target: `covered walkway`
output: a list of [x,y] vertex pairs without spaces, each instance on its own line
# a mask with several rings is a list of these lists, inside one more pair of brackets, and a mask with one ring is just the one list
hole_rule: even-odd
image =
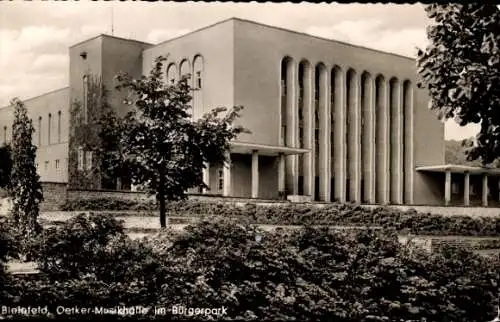
[[[486,207],[492,203],[498,206],[500,199],[500,169],[493,168],[465,166],[448,164],[449,165],[441,165],[417,167],[416,171],[432,173],[440,173],[444,174],[444,206],[454,205],[469,206],[473,203]],[[480,195],[480,200],[476,197]]]

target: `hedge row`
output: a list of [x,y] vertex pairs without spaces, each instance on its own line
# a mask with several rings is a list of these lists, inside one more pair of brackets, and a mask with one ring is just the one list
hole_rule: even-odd
[[[35,278],[25,279],[13,278],[4,285],[7,295],[0,299],[3,304],[10,306],[46,305],[53,314],[56,306],[79,307],[152,306],[169,308],[180,303],[186,307],[199,308],[227,308],[227,314],[220,316],[195,316],[195,320],[241,320],[268,321],[282,320],[315,321],[459,321],[482,322],[492,320],[496,313],[500,258],[483,258],[464,249],[446,248],[432,255],[399,245],[396,235],[375,231],[343,233],[327,229],[305,228],[297,231],[268,233],[253,227],[226,220],[200,223],[190,227],[182,234],[173,237],[167,230],[149,239],[132,241],[124,235],[123,227],[110,216],[92,215],[80,215],[60,227],[45,230],[36,245],[38,263],[43,273]],[[173,315],[168,311],[160,319],[185,319],[185,316]],[[67,319],[65,315],[52,316]]]
[[[475,218],[468,216],[445,216],[427,213],[419,213],[414,210],[406,211],[385,207],[371,209],[352,204],[333,203],[323,207],[309,204],[294,204],[266,205],[246,204],[242,206],[232,203],[220,203],[192,200],[173,202],[168,205],[168,212],[170,216],[181,217],[195,217],[214,216],[228,218],[233,218],[242,223],[251,223],[281,225],[363,225],[380,226],[402,232],[423,235],[496,236],[500,236],[500,216],[495,218],[489,217]],[[147,212],[142,215],[155,215],[155,204],[150,202],[138,202],[108,199],[72,201],[64,206],[66,210],[142,210]]]
[[153,211],[158,208],[155,202],[149,201],[142,201],[126,200],[114,198],[90,198],[86,199],[77,199],[67,200],[60,206],[60,210],[65,211],[93,211],[116,210],[134,210],[141,211],[146,210]]

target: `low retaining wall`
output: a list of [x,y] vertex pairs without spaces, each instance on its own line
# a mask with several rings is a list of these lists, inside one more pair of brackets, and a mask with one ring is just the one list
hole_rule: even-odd
[[47,182],[42,182],[42,186],[44,199],[40,206],[40,211],[50,211],[57,210],[64,203],[66,199],[67,187],[67,183]]
[[[425,213],[429,213],[438,215],[449,216],[459,216],[482,217],[500,217],[500,208],[492,207],[467,207],[439,206],[401,205],[389,205],[384,207],[399,209],[403,211],[407,211],[412,209],[418,212]],[[380,205],[361,205],[364,207],[373,208],[380,207]]]
[[150,196],[143,192],[125,191],[103,190],[86,190],[68,189],[66,198],[67,200],[84,199],[108,198],[124,200],[141,201],[154,200],[155,196]]

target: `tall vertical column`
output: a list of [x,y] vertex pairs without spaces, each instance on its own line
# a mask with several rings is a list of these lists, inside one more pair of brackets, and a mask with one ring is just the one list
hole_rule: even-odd
[[445,175],[445,189],[444,193],[445,197],[445,206],[449,206],[451,201],[451,172],[450,170],[446,170]]
[[346,92],[346,84],[344,75],[339,67],[335,72],[335,108],[334,133],[335,141],[334,145],[335,153],[335,188],[334,190],[336,199],[341,202],[346,202],[346,141],[346,136],[345,134],[346,130],[346,102],[345,98]]
[[278,189],[279,195],[284,197],[285,188],[286,184],[285,167],[285,157],[284,153],[279,153],[278,156]]
[[464,206],[469,206],[470,202],[470,173],[466,172],[464,174]]
[[403,83],[399,83],[397,87],[397,109],[396,114],[397,130],[398,136],[396,141],[397,157],[397,180],[396,197],[396,201],[399,205],[404,203],[404,143],[403,145],[404,137],[404,132],[403,128],[404,124],[403,95]]
[[314,109],[314,94],[313,96],[314,83],[313,70],[309,63],[305,64],[303,85],[304,85],[303,109],[304,117],[304,147],[311,151],[303,156],[304,160],[303,164],[304,188],[304,194],[310,196],[314,197],[314,168],[315,162],[314,158],[315,154],[314,133],[315,126]]
[[414,110],[414,98],[412,85],[410,81],[403,82],[404,98],[403,114],[404,124],[403,132],[404,134],[404,159],[403,168],[404,180],[403,184],[404,190],[404,202],[408,204],[413,204],[414,178],[415,167],[414,162]]
[[[205,167],[202,171],[203,178],[203,182],[209,187],[210,187],[210,164],[206,162]],[[208,193],[208,189],[206,188],[205,187],[202,191],[203,194],[207,194]]]
[[[298,107],[296,102],[298,82],[297,73],[297,63],[291,59],[287,61],[286,68],[286,82],[287,90],[286,94],[287,126],[286,140],[289,147],[297,147],[299,142],[298,141]],[[291,155],[286,158],[286,188],[289,194],[297,195],[298,191],[298,155]]]
[[251,164],[252,170],[251,174],[252,190],[252,198],[258,198],[259,194],[259,155],[257,150],[253,150],[252,153],[252,166]]
[[329,201],[331,192],[331,144],[330,140],[331,126],[331,92],[330,88],[331,84],[331,73],[327,72],[326,68],[322,68],[320,76],[319,119],[320,120],[319,131],[320,138],[319,139],[319,167],[320,193],[319,193],[321,201]]
[[349,147],[349,174],[350,172],[349,181],[350,197],[352,201],[359,202],[361,201],[361,186],[360,182],[361,178],[361,139],[360,124],[361,120],[360,105],[360,77],[353,71],[351,71],[351,76],[347,75],[349,84],[346,86],[350,86],[350,91],[348,101],[349,103],[348,110],[350,122],[348,131]]
[[482,205],[485,207],[489,206],[488,205],[488,177],[486,173],[484,175],[483,173],[482,190]]
[[229,151],[226,155],[226,162],[223,167],[223,195],[226,196],[231,196],[232,191],[231,182],[232,184],[231,171],[232,165],[230,152],[229,154]]
[[396,78],[392,78],[389,82],[390,94],[389,98],[390,108],[390,172],[391,177],[390,180],[390,186],[391,190],[390,195],[390,201],[395,204],[401,204],[402,194],[402,171],[401,167],[402,155],[402,146],[401,142],[402,136],[401,129],[402,125],[401,110],[401,93],[399,83]]
[[364,195],[365,200],[372,204],[376,202],[376,184],[375,180],[376,176],[376,157],[375,142],[377,133],[376,132],[376,113],[374,89],[374,81],[369,74],[364,74],[362,77],[362,81],[361,85],[363,89],[361,99],[363,103],[361,112],[364,119],[362,141],[363,165]]
[[389,101],[390,101],[390,85],[387,79],[384,83],[384,101],[382,107],[384,111],[384,121],[383,119],[384,127],[384,135],[381,139],[384,141],[384,145],[383,149],[384,157],[383,165],[384,169],[384,173],[382,178],[384,185],[384,193],[383,204],[390,204],[391,188],[392,190],[391,183],[391,134],[391,113]]

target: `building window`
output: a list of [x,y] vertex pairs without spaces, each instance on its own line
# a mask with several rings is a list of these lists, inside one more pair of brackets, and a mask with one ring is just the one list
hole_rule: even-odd
[[88,84],[89,82],[88,75],[84,75],[83,78],[83,117],[84,123],[87,123],[88,117]]
[[218,172],[218,191],[221,192],[223,191],[224,185],[224,176],[223,169],[219,169]]
[[459,184],[457,182],[453,182],[455,183],[452,183],[451,190],[452,194],[459,194]]
[[202,84],[201,71],[197,71],[196,74],[196,87],[197,89],[201,89],[202,88]]
[[38,146],[41,146],[42,144],[42,117],[40,116],[38,120]]
[[167,83],[174,85],[177,77],[177,69],[175,64],[173,63],[171,63],[167,68],[166,77],[167,75]]
[[89,170],[92,168],[92,157],[93,155],[92,151],[87,151],[85,152],[86,164],[86,169]]
[[49,112],[48,119],[48,132],[47,130],[48,145],[52,144],[51,143],[51,126],[52,116]]
[[4,132],[3,137],[4,137],[3,142],[4,140],[4,146],[7,142],[7,126],[4,126],[4,130],[3,128]]
[[84,148],[80,147],[78,149],[78,170],[80,170],[80,171],[84,169],[84,158],[83,149]]
[[61,160],[57,159],[55,161],[55,168],[58,169],[59,169],[60,165],[60,161]]
[[44,166],[44,170],[47,171],[48,171],[49,167],[49,161],[45,161]]
[[58,111],[58,115],[57,128],[57,142],[60,143],[61,143],[61,111]]

